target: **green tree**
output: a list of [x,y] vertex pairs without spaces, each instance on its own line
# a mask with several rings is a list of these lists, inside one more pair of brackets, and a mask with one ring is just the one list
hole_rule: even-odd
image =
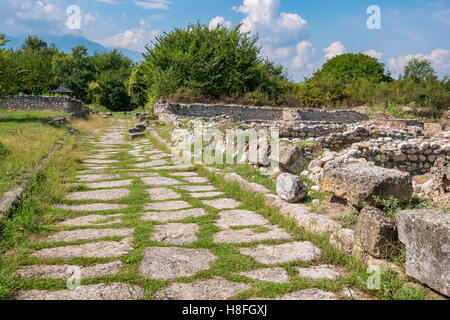
[[337,56],[329,60],[323,65],[322,69],[315,72],[313,76],[314,80],[327,79],[331,78],[345,83],[353,79],[358,79],[362,78],[375,83],[386,81],[393,81],[389,73],[386,74],[384,68],[384,64],[378,62],[375,58],[362,54],[353,54],[349,53]]
[[72,49],[72,54],[66,54],[61,52],[55,56],[52,62],[52,69],[54,73],[57,85],[62,85],[72,90],[77,98],[82,100],[86,100],[87,95],[90,82],[94,80],[95,74],[95,67],[88,54],[86,47],[82,46],[77,46]]
[[144,107],[147,102],[148,79],[146,79],[145,72],[144,67],[145,69],[145,64],[140,64],[135,66],[132,71],[129,79],[127,89],[132,103],[138,107]]
[[257,44],[258,37],[240,31],[240,25],[231,30],[221,26],[210,31],[207,25],[190,25],[185,29],[176,28],[171,32],[160,35],[148,47],[145,56],[145,73],[148,77],[148,87],[149,95],[155,97],[169,97],[181,90],[195,96],[218,98],[222,96],[229,96],[240,95],[258,90],[267,94],[274,95],[273,92],[278,92],[279,81],[287,82],[287,78],[281,68],[276,68],[273,64],[265,62],[260,56],[260,48]]
[[409,79],[413,80],[417,82],[423,82],[437,79],[435,71],[432,66],[431,62],[425,59],[414,58],[410,60],[407,64],[404,69],[404,76],[403,74],[404,79]]
[[95,67],[95,83],[92,83],[89,88],[89,96],[95,97],[93,102],[98,103],[113,111],[126,111],[135,108],[131,103],[127,88],[128,83],[133,67],[133,62],[122,54],[117,50],[111,50],[113,51],[102,53],[96,53],[90,58]]

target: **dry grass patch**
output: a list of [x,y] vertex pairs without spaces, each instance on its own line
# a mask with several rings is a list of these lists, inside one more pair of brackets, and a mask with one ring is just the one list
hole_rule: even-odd
[[104,127],[106,120],[101,117],[100,115],[95,114],[91,115],[86,119],[78,119],[74,120],[71,122],[71,126],[76,129],[83,132],[91,133],[94,131]]

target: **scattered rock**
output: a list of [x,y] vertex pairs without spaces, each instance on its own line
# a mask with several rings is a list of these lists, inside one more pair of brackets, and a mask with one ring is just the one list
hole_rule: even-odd
[[390,218],[382,211],[373,207],[366,207],[360,213],[354,236],[355,242],[354,253],[358,253],[362,251],[366,252],[377,258],[384,258],[388,257],[395,247],[398,240],[396,224],[394,220]]
[[309,188],[305,181],[301,177],[286,173],[283,173],[278,177],[276,186],[277,192],[281,199],[291,203],[299,202],[303,200],[307,197]]
[[450,245],[449,241],[450,237],[450,214],[442,211],[418,210],[412,210],[408,211],[402,211],[397,214],[397,223],[400,241],[406,246],[406,274],[414,278],[447,296],[450,296]]
[[346,229],[342,228],[344,229],[340,229],[333,233],[330,237],[330,244],[332,244],[337,249],[341,252],[348,254],[352,254],[353,249],[354,245],[354,237],[355,231],[350,229]]
[[356,206],[361,208],[370,205],[379,205],[375,199],[376,196],[382,199],[388,199],[392,197],[403,203],[409,201],[413,193],[412,180],[410,174],[391,169],[387,169],[360,162],[349,161],[344,158],[338,158],[327,163],[320,175],[319,180],[321,189],[327,192],[332,192],[337,196],[345,199]]

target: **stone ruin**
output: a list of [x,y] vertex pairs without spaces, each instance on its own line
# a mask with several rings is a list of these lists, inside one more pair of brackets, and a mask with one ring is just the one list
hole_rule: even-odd
[[[450,296],[450,181],[450,132],[442,130],[446,127],[439,125],[428,131],[424,122],[408,119],[393,119],[371,120],[364,114],[353,111],[331,111],[268,107],[253,107],[232,105],[174,104],[161,101],[155,105],[154,110],[159,119],[180,126],[187,121],[195,119],[204,120],[207,128],[223,128],[233,126],[243,128],[276,129],[279,133],[279,169],[271,172],[271,178],[278,178],[277,189],[282,201],[297,202],[305,198],[305,184],[302,178],[307,178],[315,184],[310,190],[327,192],[358,209],[358,222],[354,229],[340,228],[331,234],[330,242],[339,250],[349,254],[360,255],[368,264],[379,259],[386,259],[394,244],[401,242],[406,246],[406,274],[446,296]],[[394,200],[398,203],[407,203],[414,197],[427,198],[438,210],[418,210],[400,211],[395,219],[377,208],[385,201]],[[258,149],[258,159],[249,161],[263,172],[268,172],[272,152],[268,147]],[[382,264],[393,266],[392,262],[381,260]],[[321,215],[316,215],[321,219],[326,219]],[[313,205],[321,201],[316,199]]]

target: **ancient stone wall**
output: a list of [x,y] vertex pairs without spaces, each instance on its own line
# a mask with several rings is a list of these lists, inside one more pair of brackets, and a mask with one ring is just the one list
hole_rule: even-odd
[[207,104],[185,104],[157,103],[154,107],[154,111],[162,121],[174,121],[177,117],[186,118],[192,117],[199,118],[211,118],[224,115],[233,116],[236,121],[260,120],[271,121],[280,120],[296,122],[301,121],[326,122],[335,123],[354,123],[369,119],[366,115],[353,111],[339,110],[335,111],[299,109],[276,107],[262,107],[235,105]]
[[52,110],[61,111],[79,117],[86,116],[89,112],[87,107],[81,101],[62,96],[8,96],[6,97],[0,98],[0,110]]

